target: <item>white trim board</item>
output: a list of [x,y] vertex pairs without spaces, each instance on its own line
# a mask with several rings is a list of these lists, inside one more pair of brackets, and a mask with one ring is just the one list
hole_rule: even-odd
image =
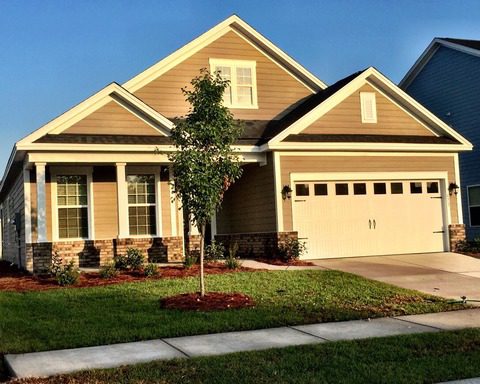
[[311,73],[276,46],[236,15],[232,15],[209,30],[171,54],[123,84],[124,87],[133,93],[151,81],[169,70],[217,39],[230,31],[234,31],[243,35],[257,44],[272,56],[276,57],[278,62],[289,72],[296,75],[309,88],[314,92],[326,88],[326,84]]
[[[298,134],[333,108],[362,86],[368,84],[389,92],[389,99],[396,98],[400,99],[420,116],[425,119],[423,125],[438,133],[443,133],[459,141],[463,150],[471,150],[473,147],[471,143],[428,110],[404,92],[374,68],[370,67],[355,78],[312,110],[300,118],[269,141],[267,145],[270,149],[274,145],[280,144],[285,138],[291,134]],[[453,148],[454,152],[459,149]],[[302,146],[298,145],[299,149]]]

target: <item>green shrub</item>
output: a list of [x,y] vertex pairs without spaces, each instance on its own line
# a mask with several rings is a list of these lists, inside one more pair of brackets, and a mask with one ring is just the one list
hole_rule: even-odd
[[229,246],[228,252],[229,254],[229,258],[237,258],[237,255],[239,247],[238,242],[232,242],[234,243],[230,243]]
[[50,270],[51,275],[56,279],[57,283],[61,286],[71,285],[75,284],[78,280],[80,275],[80,271],[75,265],[73,260],[64,265],[62,258],[61,259],[56,252],[52,257],[52,262]]
[[100,268],[99,274],[101,278],[106,278],[104,279],[112,278],[118,275],[118,271],[114,262],[112,262]]
[[464,240],[457,242],[455,246],[455,250],[459,252],[478,253],[480,252],[480,238],[477,237],[470,241],[468,240]]
[[230,257],[230,256],[226,258],[225,263],[226,267],[229,269],[237,269],[240,267],[240,263],[238,259],[234,257]]
[[212,240],[211,244],[206,246],[205,249],[205,259],[214,261],[219,259],[223,259],[225,256],[225,248],[222,243],[218,243],[214,240]]
[[183,263],[184,267],[184,268],[188,269],[192,267],[196,264],[198,263],[198,257],[194,255],[188,254],[187,254]]
[[287,262],[297,260],[306,252],[306,247],[305,242],[302,242],[297,239],[293,239],[289,238],[284,243],[279,245],[277,254],[283,261]]
[[128,270],[128,264],[127,257],[124,255],[117,255],[115,256],[114,256],[113,260],[115,268],[119,270]]
[[144,258],[143,254],[139,249],[135,248],[128,248],[126,253],[127,265],[133,270],[140,270],[142,267],[144,263]]
[[152,263],[149,263],[145,265],[144,269],[144,273],[146,277],[151,277],[156,276],[159,274],[158,267],[157,265]]

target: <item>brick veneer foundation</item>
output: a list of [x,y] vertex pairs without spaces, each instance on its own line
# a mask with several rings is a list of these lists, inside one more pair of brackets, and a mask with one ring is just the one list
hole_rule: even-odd
[[271,232],[269,233],[246,233],[242,234],[218,235],[214,236],[216,240],[223,243],[227,250],[231,243],[237,243],[239,248],[237,255],[243,258],[270,258],[275,256],[279,245],[284,243],[288,239],[298,239],[298,232]]
[[454,252],[458,243],[466,239],[466,235],[465,226],[464,224],[452,224],[448,226],[449,232],[450,251]]
[[56,253],[66,262],[73,260],[77,266],[88,268],[97,268],[106,264],[113,260],[114,256],[126,254],[127,248],[137,248],[142,251],[149,262],[171,262],[183,260],[183,241],[182,237],[168,237],[164,238],[136,238],[101,240],[73,241],[41,243],[31,243],[26,245],[26,260],[27,262],[26,269],[36,274],[47,273],[51,264],[52,255]]

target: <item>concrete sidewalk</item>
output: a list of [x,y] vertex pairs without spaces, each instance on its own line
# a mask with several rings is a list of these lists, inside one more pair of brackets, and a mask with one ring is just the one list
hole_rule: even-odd
[[43,377],[89,369],[108,368],[166,359],[219,355],[236,352],[320,343],[334,341],[441,331],[476,327],[480,327],[480,309],[470,309],[468,310],[420,315],[403,316],[392,318],[384,318],[331,323],[324,323],[246,331],[171,338],[111,345],[62,350],[12,355],[5,355],[5,361],[13,376],[18,378],[31,377]]

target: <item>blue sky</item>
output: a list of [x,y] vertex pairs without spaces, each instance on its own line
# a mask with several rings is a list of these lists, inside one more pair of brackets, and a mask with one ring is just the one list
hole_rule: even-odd
[[234,0],[117,1],[87,0],[66,1],[34,0],[0,0],[0,175],[3,170],[14,142],[31,132],[113,81],[122,83],[207,30],[233,13],[237,14],[325,82],[330,84],[351,73],[373,65],[397,84],[434,36],[480,39],[480,0],[435,1],[407,0],[398,1],[338,0],[321,1],[279,0],[266,1]]

